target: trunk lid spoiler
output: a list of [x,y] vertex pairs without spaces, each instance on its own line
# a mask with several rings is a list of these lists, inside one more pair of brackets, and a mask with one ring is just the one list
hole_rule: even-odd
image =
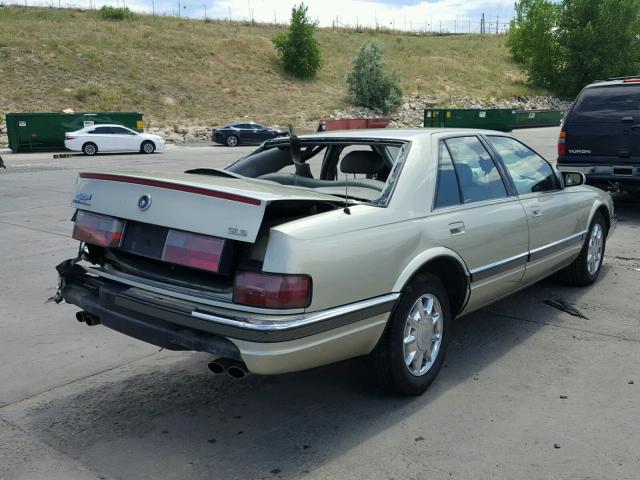
[[280,185],[275,183],[247,178],[232,178],[180,173],[161,173],[137,172],[97,173],[80,173],[76,185],[76,191],[71,204],[74,208],[130,220],[198,233],[247,242],[255,242],[268,204],[280,201],[328,201],[334,203],[341,200],[334,196],[297,187]]

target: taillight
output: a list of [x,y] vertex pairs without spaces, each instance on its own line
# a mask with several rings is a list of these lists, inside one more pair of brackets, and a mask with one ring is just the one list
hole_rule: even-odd
[[627,79],[623,80],[623,83],[640,83],[640,78],[635,78],[631,79]]
[[119,219],[103,215],[87,212],[82,210],[78,210],[72,236],[75,239],[94,245],[105,247],[119,247],[121,243],[124,229],[124,221]]
[[567,152],[567,146],[566,144],[567,134],[564,130],[560,132],[558,142],[557,148],[559,157],[560,156],[565,156]]
[[310,277],[303,275],[293,275],[247,272],[237,272],[234,287],[234,303],[269,308],[304,308],[310,304],[312,283]]
[[162,256],[162,260],[176,264],[216,272],[219,270],[221,257],[225,242],[224,239],[179,231],[169,230]]
[[77,138],[76,136],[68,135],[66,135],[65,138],[65,140],[73,140]]

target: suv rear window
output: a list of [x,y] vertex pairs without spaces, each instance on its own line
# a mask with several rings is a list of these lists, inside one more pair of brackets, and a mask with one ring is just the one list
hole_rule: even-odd
[[619,122],[624,117],[634,117],[634,119],[640,119],[640,85],[617,85],[615,86],[587,88],[580,95],[570,116],[569,121],[574,122],[590,122],[594,121],[609,122]]

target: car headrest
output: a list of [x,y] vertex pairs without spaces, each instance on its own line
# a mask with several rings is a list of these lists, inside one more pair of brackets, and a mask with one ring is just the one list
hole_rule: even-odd
[[340,169],[342,173],[349,174],[371,174],[382,173],[384,166],[384,162],[382,157],[374,151],[353,151],[346,154],[341,161]]
[[456,169],[461,184],[470,184],[473,180],[473,174],[471,169],[469,165],[465,163],[456,163]]

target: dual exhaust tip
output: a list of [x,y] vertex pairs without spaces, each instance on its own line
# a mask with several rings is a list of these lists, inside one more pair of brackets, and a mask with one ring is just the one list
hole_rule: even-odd
[[[219,375],[225,373],[231,377],[240,380],[246,378],[250,373],[244,363],[240,361],[227,358],[220,358],[208,363],[209,370],[216,375]],[[101,324],[101,321],[99,317],[86,311],[80,311],[76,313],[76,318],[79,322],[84,323],[89,326],[93,326]]]
[[101,321],[99,317],[85,311],[81,311],[76,313],[76,318],[79,322],[84,323],[89,326],[93,326],[101,324]]
[[225,373],[231,377],[238,380],[246,378],[250,373],[244,363],[239,361],[226,358],[220,358],[208,363],[209,370],[216,375],[219,375]]

